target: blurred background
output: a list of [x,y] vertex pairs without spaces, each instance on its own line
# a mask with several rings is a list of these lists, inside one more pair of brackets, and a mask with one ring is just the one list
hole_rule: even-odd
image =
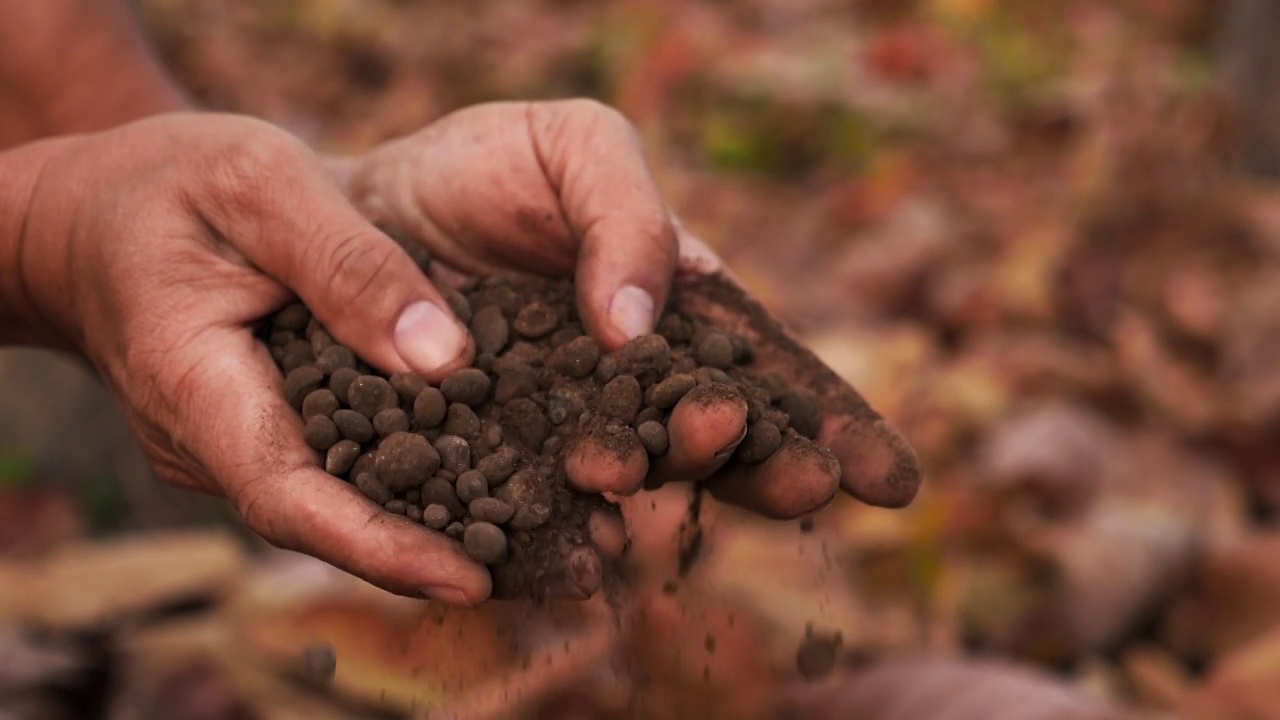
[[[618,106],[641,130],[657,180],[682,219],[915,445],[928,472],[924,491],[909,509],[889,512],[838,501],[809,531],[717,513],[709,559],[679,591],[662,590],[662,569],[649,567],[628,600],[536,609],[496,607],[468,615],[406,606],[288,555],[246,553],[242,533],[221,504],[157,486],[106,395],[78,364],[24,351],[0,355],[0,586],[0,650],[45,671],[0,680],[0,705],[75,716],[85,697],[109,698],[111,717],[397,717],[425,709],[462,708],[460,717],[667,717],[1064,718],[1280,718],[1280,190],[1280,3],[1275,0],[485,0],[141,0],[141,17],[169,67],[205,106],[269,118],[328,152],[357,152],[474,102],[584,95]],[[332,684],[307,681],[326,660],[316,643],[337,652]],[[822,678],[805,682],[806,652],[818,652]]]

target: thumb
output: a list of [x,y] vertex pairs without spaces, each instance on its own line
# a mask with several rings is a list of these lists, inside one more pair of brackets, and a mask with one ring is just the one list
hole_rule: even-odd
[[374,227],[346,200],[314,154],[303,144],[282,133],[280,139],[224,160],[238,165],[233,172],[217,173],[221,185],[205,196],[198,208],[207,222],[260,269],[297,293],[334,337],[373,364],[388,372],[414,371],[434,381],[470,363],[475,350],[470,335],[451,312],[445,300],[402,248]]

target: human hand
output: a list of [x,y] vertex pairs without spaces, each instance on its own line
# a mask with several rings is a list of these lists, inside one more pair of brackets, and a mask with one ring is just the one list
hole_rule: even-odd
[[829,501],[838,484],[872,505],[901,506],[912,500],[920,480],[919,466],[907,443],[875,414],[855,391],[824,366],[739,287],[712,252],[676,222],[656,189],[635,131],[619,113],[589,100],[539,103],[492,103],[460,110],[415,133],[338,164],[338,177],[360,210],[394,234],[426,244],[436,258],[462,271],[476,274],[515,269],[543,275],[574,275],[583,325],[608,349],[615,349],[632,337],[650,331],[675,282],[675,306],[747,336],[754,344],[759,368],[779,371],[792,383],[818,391],[825,415],[818,442],[832,449],[841,466],[791,445],[760,466],[723,467],[745,435],[747,408],[741,401],[726,400],[706,405],[681,403],[671,417],[671,448],[661,462],[650,468],[642,455],[624,460],[581,443],[565,461],[568,474],[582,489],[630,494],[647,482],[716,478],[707,486],[718,496],[772,517],[795,517]]

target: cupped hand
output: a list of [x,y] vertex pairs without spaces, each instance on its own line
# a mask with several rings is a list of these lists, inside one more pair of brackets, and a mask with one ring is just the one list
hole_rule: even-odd
[[831,449],[839,465],[792,442],[760,466],[736,465],[730,459],[746,432],[747,407],[743,401],[681,402],[670,417],[671,448],[652,468],[642,451],[627,459],[580,442],[565,462],[571,478],[584,490],[631,494],[648,482],[713,480],[707,486],[718,496],[771,517],[797,517],[829,501],[839,485],[867,503],[895,507],[912,500],[920,481],[918,462],[906,442],[875,413],[857,393],[814,357],[775,319],[744,292],[714,254],[680,225],[663,201],[649,173],[636,132],[618,112],[588,100],[541,103],[492,103],[463,109],[410,136],[390,142],[340,165],[338,174],[352,200],[369,217],[392,232],[425,244],[439,259],[464,272],[483,273],[506,269],[575,277],[581,316],[589,332],[608,349],[615,349],[631,338],[650,331],[669,296],[678,309],[738,332],[753,340],[759,370],[776,370],[792,382],[817,391],[826,414],[817,441]]

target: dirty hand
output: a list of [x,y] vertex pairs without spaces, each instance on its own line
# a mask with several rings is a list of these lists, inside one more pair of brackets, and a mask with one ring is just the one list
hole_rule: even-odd
[[503,268],[575,277],[580,314],[588,331],[609,350],[650,330],[669,295],[682,310],[746,334],[756,347],[757,363],[818,392],[826,411],[818,442],[832,449],[841,467],[788,446],[763,465],[723,468],[746,433],[747,405],[738,399],[706,405],[681,404],[670,418],[671,446],[661,462],[649,467],[638,453],[634,463],[580,445],[565,463],[570,476],[582,489],[627,494],[665,480],[699,481],[721,471],[707,487],[720,497],[771,517],[795,517],[828,502],[839,484],[867,503],[902,506],[914,497],[920,477],[916,459],[902,438],[882,421],[853,390],[813,357],[755,302],[744,294],[711,251],[683,228],[667,209],[649,173],[635,129],[617,112],[590,100],[534,103],[491,103],[463,109],[412,135],[387,143],[360,157],[334,162],[336,175],[360,211],[393,233],[426,244],[435,257],[464,272],[483,273]]

